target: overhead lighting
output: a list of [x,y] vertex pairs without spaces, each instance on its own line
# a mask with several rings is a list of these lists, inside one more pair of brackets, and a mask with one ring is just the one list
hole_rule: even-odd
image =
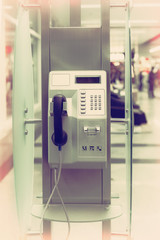
[[160,51],[160,45],[156,47],[150,49],[149,52],[152,53]]
[[123,63],[124,59],[124,54],[122,53],[111,53],[110,56],[110,60],[113,62],[119,62],[120,61],[121,62],[122,61]]
[[119,66],[120,64],[121,63],[117,61],[117,62],[112,63],[115,65],[113,66]]
[[[133,1],[131,0],[130,1],[131,6],[138,8],[151,7],[160,7],[160,3],[150,3],[140,4],[142,3],[138,4],[133,4]],[[81,8],[86,8],[84,9],[91,8],[101,8],[101,5],[99,4],[83,4],[82,3]]]
[[136,8],[141,7],[139,8],[144,7],[142,8],[147,7],[160,7],[160,3],[147,3],[143,4],[134,4],[133,7],[138,7]]
[[132,30],[132,34],[145,34],[146,32],[146,30],[142,29],[136,29],[136,28]]
[[9,6],[4,6],[4,9],[7,10],[12,10],[13,8],[13,6],[11,6],[7,5]]
[[123,54],[124,52],[124,47],[122,46],[116,47],[112,46],[114,47],[111,46],[111,54],[117,54],[118,53]]
[[135,23],[139,24],[140,22],[140,24],[151,23],[159,23],[159,21],[155,20],[131,20],[131,23]]

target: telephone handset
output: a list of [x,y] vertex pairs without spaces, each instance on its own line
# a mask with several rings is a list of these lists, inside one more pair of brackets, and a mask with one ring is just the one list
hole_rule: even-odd
[[51,138],[53,143],[57,146],[59,147],[65,145],[67,141],[68,135],[67,137],[67,133],[63,130],[62,121],[62,117],[65,112],[64,113],[63,107],[63,103],[66,102],[66,99],[64,95],[58,94],[59,95],[55,95],[52,100],[53,104],[53,108],[54,122],[54,133],[53,133]]

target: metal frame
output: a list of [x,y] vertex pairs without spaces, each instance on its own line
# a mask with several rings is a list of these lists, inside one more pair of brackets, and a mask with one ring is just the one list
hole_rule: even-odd
[[[50,55],[50,44],[49,39],[50,35],[49,24],[49,4],[44,0],[42,0],[41,5],[41,31],[42,39],[41,37],[42,61],[42,158],[42,162],[43,168],[42,166],[43,184],[43,203],[45,204],[48,198],[51,191],[52,183],[52,172],[49,167],[48,162],[48,133],[47,135],[48,129],[48,74],[52,69],[49,61]],[[109,20],[108,22],[109,16],[108,17],[109,9],[109,0],[101,0],[102,10],[102,40],[101,57],[102,55],[101,69],[107,71],[107,79],[110,79],[110,71],[109,50],[110,49],[109,42]],[[110,176],[111,178],[110,170],[111,172],[110,165],[111,165],[110,158],[110,149],[108,146],[107,158],[108,160],[108,164],[107,169],[101,170],[102,174],[103,182],[103,190],[107,198],[107,204],[110,204],[111,195]],[[77,5],[75,4],[73,9],[71,9],[70,16],[70,25],[73,26],[73,24],[77,26],[80,24],[80,14],[79,10],[80,2],[81,1],[77,0]],[[106,100],[107,104],[107,114],[108,118],[107,125],[107,134],[108,132],[107,144],[109,147],[110,141],[110,94],[106,94],[108,95]],[[51,226],[49,222],[44,221],[44,231],[46,239],[49,240],[50,238],[48,233],[51,229]],[[110,88],[110,81],[106,81],[108,93]],[[104,226],[106,225],[106,221],[103,225]],[[71,4],[73,0],[70,0]],[[106,184],[107,186],[107,192],[106,189]],[[107,59],[105,58],[107,54]],[[106,234],[102,237],[104,238]]]
[[[42,42],[42,155],[43,159],[42,163],[43,175],[43,203],[45,203],[48,198],[51,191],[52,179],[52,174],[48,164],[48,122],[47,115],[48,117],[48,74],[51,69],[49,57],[50,55],[49,30],[49,4],[44,0],[42,0],[41,5],[42,12],[41,16]],[[125,63],[125,91],[126,95],[125,100],[125,121],[118,121],[126,124],[126,170],[127,180],[126,178],[127,186],[128,199],[127,203],[128,213],[127,226],[128,232],[131,236],[132,201],[132,121],[132,94],[131,61],[131,50],[130,27],[130,5],[128,0],[127,5],[111,5],[111,7],[125,7],[126,13],[126,40]],[[106,13],[109,6],[109,1],[101,0],[102,10],[102,53],[102,62],[101,69],[107,71],[109,80],[110,74],[110,67],[109,54],[107,60],[106,56],[106,52],[109,52],[109,37],[107,29],[109,29],[109,22],[107,19]],[[111,170],[110,151],[108,151],[108,166],[107,171],[103,171],[103,180],[110,181]],[[110,235],[106,229],[110,229],[110,221],[104,221],[102,226],[103,230],[102,239],[110,239]],[[51,227],[50,222],[44,221],[44,227],[45,239],[47,240],[51,239],[50,233],[51,231]],[[110,95],[111,94],[107,94],[107,108],[108,110],[107,115],[110,120]],[[108,203],[110,203],[111,193],[110,183],[107,190],[107,195]],[[108,143],[109,145],[110,139],[110,121],[107,121]],[[70,21],[72,25],[76,18],[74,12],[72,12]],[[26,119],[25,124],[38,122],[36,120]],[[78,15],[77,22],[76,21],[77,27],[80,22],[80,14],[77,10]],[[110,85],[109,81],[106,81],[108,93],[109,93]],[[117,122],[117,120],[112,120],[112,122]],[[80,5],[80,1],[78,0],[78,5]],[[106,187],[104,183],[103,188]],[[70,0],[71,2],[74,0]]]
[[133,132],[133,114],[132,107],[133,109],[132,98],[132,90],[131,59],[131,45],[130,14],[131,5],[130,7],[130,1],[126,1],[126,5],[111,5],[111,7],[125,7],[125,24],[126,22],[125,29],[125,119],[111,119],[112,124],[113,123],[118,123],[125,124],[125,152],[126,174],[126,181],[127,213],[127,227],[126,229],[128,233],[129,237],[131,237],[132,212],[132,162],[133,164],[132,148],[133,142],[132,144]]
[[[46,203],[46,200],[49,196],[51,189],[52,174],[48,164],[48,142],[47,130],[48,126],[47,117],[48,108],[47,110],[48,100],[48,74],[50,70],[49,55],[50,46],[49,41],[49,4],[46,4],[46,0],[42,0],[41,6],[42,12],[41,16],[42,32],[42,133],[43,165],[43,203]],[[128,231],[131,235],[131,227],[132,205],[132,94],[131,71],[131,62],[130,29],[129,18],[130,13],[130,9],[129,2],[125,5],[114,5],[110,7],[126,7],[126,40],[125,63],[125,89],[126,93],[125,102],[125,120],[123,121],[126,125],[126,164],[127,182],[128,204],[128,210],[129,214],[128,219]],[[109,6],[109,1],[101,0],[102,8],[102,62],[101,69],[106,70],[108,74],[108,80],[110,77],[110,67],[109,54],[107,60],[105,53],[109,51],[109,35],[107,35],[109,27],[109,22],[105,20],[107,17],[106,13]],[[106,172],[103,172],[103,176],[106,181],[110,181],[111,173],[110,151],[108,151],[108,156],[109,162],[108,167]],[[50,229],[50,225],[44,221],[44,230],[46,238],[48,240],[50,239],[49,234]],[[77,9],[73,9],[78,13],[78,17],[71,13],[71,27],[76,17],[76,25],[78,26],[79,22],[78,18],[80,15]],[[107,100],[108,118],[110,119],[110,94],[107,94]],[[107,198],[110,204],[111,193],[110,183],[107,190]],[[110,142],[110,120],[107,123],[108,143]],[[109,239],[108,230],[106,234],[104,230],[103,239]],[[103,222],[103,229],[109,226],[107,222]],[[107,80],[107,89],[110,89],[110,84]]]
[[[48,97],[48,74],[50,70],[49,61],[49,3],[46,4],[46,0],[42,0],[44,1],[41,1],[41,51],[42,79],[42,84],[41,82],[42,90],[42,185],[43,199],[43,203],[46,203],[48,197],[49,197],[51,190],[51,181],[50,179],[51,171],[48,164],[48,121],[47,117],[48,113],[47,101]],[[46,240],[50,240],[51,239],[50,235],[51,229],[51,223],[47,221],[43,221],[43,228],[44,236]],[[43,187],[46,186],[48,187]]]
[[[48,29],[49,24],[49,20],[48,7],[45,1],[42,1],[42,21],[41,19],[42,27],[42,132],[43,140],[42,144],[43,148],[43,163],[44,165],[48,157],[47,134],[47,116],[48,94],[48,74],[51,69],[50,70],[49,55],[49,26]],[[102,15],[102,39],[104,39],[102,42],[102,62],[101,69],[107,71],[108,76],[108,80],[110,76],[109,72],[110,68],[109,53],[108,55],[108,59],[106,59],[106,54],[105,54],[109,49],[109,34],[108,36],[109,22],[108,25],[104,24],[106,19],[106,15],[105,13],[109,6],[108,1],[106,1],[102,0],[102,10],[103,8]],[[110,96],[111,95],[107,94],[107,101],[108,117],[110,120]],[[108,124],[108,128],[107,130],[109,134],[108,135],[108,144],[110,140],[110,124]],[[49,185],[44,183],[50,183],[46,180],[46,176],[43,183],[45,186]],[[109,85],[110,85],[109,81],[107,81],[107,89],[109,89]],[[110,159],[110,153],[108,150],[108,159]],[[44,198],[46,198],[46,194],[44,194]],[[109,194],[109,199],[110,197],[110,192]],[[48,165],[47,163],[47,167],[48,169]]]
[[118,123],[125,124],[125,152],[126,174],[126,187],[127,209],[127,227],[126,229],[129,236],[130,238],[131,236],[132,213],[132,162],[133,164],[132,148],[133,142],[132,144],[133,132],[133,114],[132,107],[133,109],[132,98],[132,90],[131,59],[131,42],[130,17],[130,13],[131,5],[129,0],[127,0],[125,4],[114,4],[109,7],[124,7],[125,9],[125,62],[125,119],[111,119],[112,124],[113,123]]
[[132,214],[132,147],[133,123],[132,99],[132,86],[131,65],[131,41],[130,20],[130,2],[128,1],[125,9],[126,13],[126,17],[125,42],[125,119],[127,120],[126,129],[126,177],[127,197],[128,197],[127,202],[127,214],[128,212],[127,221],[127,229],[129,236],[131,236],[131,232]]

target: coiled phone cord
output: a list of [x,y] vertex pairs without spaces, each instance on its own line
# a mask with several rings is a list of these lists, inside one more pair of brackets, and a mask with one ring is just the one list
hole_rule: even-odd
[[[60,194],[58,186],[57,187],[56,189],[60,200],[65,214],[68,225],[68,231],[66,240],[68,240],[70,235],[70,231],[71,227],[70,226],[70,222],[68,214],[63,200],[61,194]],[[56,173],[55,175],[55,182],[56,180]]]
[[66,240],[69,240],[70,232],[70,222],[67,212],[64,202],[58,188],[58,184],[61,176],[62,164],[62,158],[61,147],[59,147],[59,167],[58,176],[56,179],[56,168],[55,171],[54,175],[55,177],[55,184],[51,193],[46,204],[41,217],[40,228],[40,235],[42,240],[44,240],[42,232],[42,225],[44,216],[46,211],[53,196],[55,192],[56,189],[57,192],[59,197],[65,214],[68,225],[68,231]]

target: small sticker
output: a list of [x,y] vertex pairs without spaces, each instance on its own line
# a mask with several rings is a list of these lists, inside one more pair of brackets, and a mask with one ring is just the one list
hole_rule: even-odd
[[82,146],[82,150],[84,151],[87,151],[87,146]]
[[95,151],[94,146],[89,146],[90,151],[94,151],[94,149]]
[[102,151],[102,146],[97,146],[97,151]]

